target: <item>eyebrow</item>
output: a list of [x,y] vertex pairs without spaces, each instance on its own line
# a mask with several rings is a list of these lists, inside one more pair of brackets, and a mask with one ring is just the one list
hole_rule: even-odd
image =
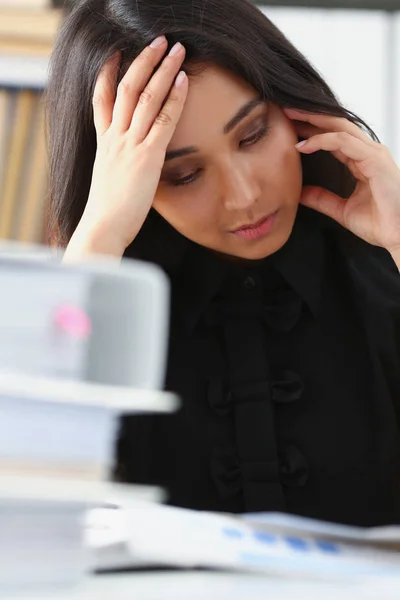
[[[252,112],[255,108],[264,103],[263,99],[259,96],[248,102],[238,110],[238,111],[228,123],[224,126],[223,131],[225,135],[232,131],[236,126]],[[199,152],[199,148],[195,146],[190,146],[167,152],[166,155],[165,162],[188,155],[194,153]]]

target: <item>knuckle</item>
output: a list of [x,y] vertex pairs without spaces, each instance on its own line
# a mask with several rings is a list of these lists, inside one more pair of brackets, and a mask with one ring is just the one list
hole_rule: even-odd
[[348,141],[349,137],[352,137],[346,132],[342,132],[344,131],[340,132],[339,131],[338,137],[339,135],[339,140],[344,143]]
[[181,99],[180,98],[179,94],[175,93],[171,93],[168,99],[168,102],[173,103],[179,103]]
[[135,64],[140,69],[148,69],[150,73],[150,71],[155,63],[155,59],[154,52],[147,46],[136,58],[133,64]]
[[164,126],[168,126],[172,123],[172,119],[170,114],[165,111],[161,111],[163,112],[160,112],[155,121],[158,125]]
[[169,71],[176,68],[175,66],[176,62],[174,61],[174,57],[167,55],[164,59],[160,68],[164,70],[165,71]]
[[383,154],[385,156],[390,155],[390,151],[388,147],[386,145],[382,144],[378,144],[378,148],[381,154]]
[[132,91],[132,87],[130,83],[125,79],[124,80],[123,78],[118,87],[118,94],[123,95],[129,95]]
[[154,96],[153,92],[149,89],[147,88],[140,94],[139,101],[140,104],[147,104],[151,102],[153,100]]
[[138,56],[137,58],[138,62],[149,62],[152,58],[154,54],[148,45],[143,50]]

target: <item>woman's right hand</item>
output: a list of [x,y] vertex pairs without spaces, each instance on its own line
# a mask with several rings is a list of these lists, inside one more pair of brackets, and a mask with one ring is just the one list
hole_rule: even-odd
[[178,74],[185,56],[185,48],[180,44],[175,45],[156,72],[151,75],[167,49],[167,39],[161,35],[135,59],[115,92],[117,68],[120,60],[119,52],[105,63],[98,77],[93,97],[94,119],[97,137],[97,149],[88,201],[80,222],[66,250],[65,257],[74,257],[90,252],[122,256],[126,248],[135,238],[143,224],[152,205],[159,182],[167,148],[183,110],[188,91],[188,78],[182,71]]

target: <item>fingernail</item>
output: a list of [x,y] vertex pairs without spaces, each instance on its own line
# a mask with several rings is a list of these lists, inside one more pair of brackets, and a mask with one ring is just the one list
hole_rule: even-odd
[[150,45],[151,48],[158,48],[162,46],[165,42],[166,41],[166,37],[163,35],[162,35],[153,40],[153,41]]
[[304,146],[307,142],[309,140],[304,140],[300,142],[295,145],[296,148],[300,148]]
[[186,78],[186,74],[184,71],[180,71],[180,72],[176,78],[175,83],[176,87],[178,87],[178,88],[182,86]]
[[172,48],[169,53],[169,56],[175,56],[180,50],[182,46],[183,45],[179,42],[177,42]]

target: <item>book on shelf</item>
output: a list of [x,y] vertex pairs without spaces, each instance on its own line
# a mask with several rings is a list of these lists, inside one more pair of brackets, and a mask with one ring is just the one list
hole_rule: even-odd
[[34,11],[20,8],[0,6],[0,39],[6,40],[9,39],[20,39],[26,41],[48,43],[53,43],[57,32],[61,24],[64,13],[62,9],[50,8],[39,9]]
[[35,118],[32,124],[31,139],[29,151],[30,155],[30,160],[26,161],[24,180],[18,206],[14,237],[21,242],[29,242],[43,239],[45,235],[44,226],[44,217],[46,208],[48,176],[48,159],[45,135],[45,114],[44,101],[41,95],[37,95],[35,103]]
[[26,171],[29,162],[33,160],[31,149],[31,141],[32,129],[36,116],[35,105],[37,101],[37,93],[31,90],[22,90],[12,98],[14,104],[13,108],[12,129],[9,135],[9,143],[6,148],[5,157],[3,164],[3,177],[1,189],[1,209],[0,238],[14,238],[14,225],[21,207],[21,192],[23,192],[24,184],[27,179]]
[[44,242],[44,213],[47,194],[47,150],[45,140],[43,98],[42,94],[47,76],[48,62],[57,32],[62,22],[63,17],[62,2],[58,3],[58,8],[54,8],[55,3],[48,0],[0,0],[0,207],[2,218],[0,222],[0,237],[29,242]]
[[1,202],[2,196],[1,191],[3,178],[5,170],[5,165],[7,154],[8,143],[9,133],[10,135],[9,126],[10,120],[8,115],[9,111],[9,95],[7,91],[3,89],[0,89],[0,214],[1,212]]
[[51,8],[55,6],[61,6],[64,4],[64,0],[0,0],[0,8],[19,8],[33,10],[43,9],[47,8]]
[[51,42],[34,41],[21,39],[7,38],[0,37],[0,55],[8,55],[24,57],[29,56],[50,57],[53,47],[53,43]]
[[45,218],[48,184],[48,161],[44,122],[44,98],[41,92],[27,89],[0,89],[0,210],[2,217],[0,223],[0,238],[11,239],[26,242],[40,242],[44,240]]
[[47,194],[47,150],[45,140],[42,94],[47,78],[48,62],[57,33],[63,20],[64,8],[68,4],[62,0],[58,2],[49,0],[0,0],[0,207],[2,218],[0,222],[0,237],[29,242],[44,242],[44,213]]

